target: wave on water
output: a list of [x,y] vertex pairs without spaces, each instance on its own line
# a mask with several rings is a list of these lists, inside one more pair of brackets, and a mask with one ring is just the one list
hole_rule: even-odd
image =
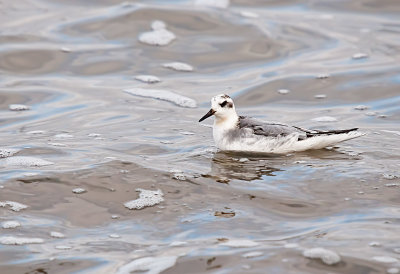
[[174,103],[175,104],[182,107],[195,108],[197,105],[196,101],[190,98],[175,93],[171,91],[158,89],[152,89],[136,88],[132,88],[130,89],[125,89],[124,91],[130,94],[138,96],[145,97],[162,100]]

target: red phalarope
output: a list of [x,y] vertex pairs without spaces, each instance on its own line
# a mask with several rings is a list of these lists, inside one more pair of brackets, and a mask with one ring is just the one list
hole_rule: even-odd
[[331,130],[327,131],[319,130],[310,130],[284,124],[280,123],[259,121],[253,118],[237,115],[233,101],[227,94],[221,94],[211,98],[211,108],[209,112],[202,117],[199,121],[200,122],[213,115],[215,116],[213,128],[213,138],[219,150],[230,151],[256,152],[267,153],[276,153],[280,154],[298,151],[303,151],[311,149],[319,149],[337,144],[341,142],[362,136],[364,133],[357,132],[358,128],[347,129],[343,130]]

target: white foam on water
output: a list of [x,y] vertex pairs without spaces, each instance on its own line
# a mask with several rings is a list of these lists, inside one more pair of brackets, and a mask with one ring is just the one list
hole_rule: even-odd
[[121,236],[117,234],[109,234],[108,236],[111,238],[120,238]]
[[338,121],[335,117],[327,116],[320,116],[322,117],[318,117],[311,119],[312,121],[321,122],[334,122]]
[[0,200],[0,207],[4,207],[9,206],[12,211],[18,212],[23,209],[26,209],[28,206],[21,203],[16,202],[12,201],[8,201],[2,202]]
[[247,258],[252,258],[261,256],[265,253],[259,251],[255,251],[253,252],[249,252],[242,255],[242,257]]
[[180,132],[180,134],[185,135],[195,135],[195,133],[193,132],[187,131],[184,131]]
[[162,100],[174,103],[175,104],[182,107],[195,108],[197,105],[196,101],[192,99],[175,93],[171,91],[165,90],[148,89],[138,88],[131,88],[133,89],[129,89],[123,90],[126,92],[133,95]]
[[398,183],[391,183],[389,184],[385,184],[386,187],[396,187],[400,186],[400,184]]
[[187,245],[187,242],[181,241],[175,241],[171,243],[168,245],[171,247],[177,247]]
[[3,236],[5,237],[0,237],[0,244],[7,245],[16,245],[33,244],[44,243],[44,240],[40,238],[31,238],[19,237],[7,236]]
[[91,133],[87,135],[89,136],[87,137],[94,137],[92,138],[101,137],[101,134],[95,133]]
[[319,74],[315,77],[318,79],[326,79],[330,77],[330,75],[325,73],[320,73],[322,74]]
[[173,169],[169,171],[172,173],[172,178],[177,180],[184,181],[186,180],[186,177],[183,171],[177,169]]
[[65,147],[68,145],[61,143],[48,143],[48,145],[60,147]]
[[177,39],[176,38],[175,34],[170,31],[169,32],[166,28],[166,24],[164,22],[160,21],[154,21],[152,24],[152,31],[141,33],[139,36],[139,41],[146,44],[160,46],[164,46],[170,44],[173,40]]
[[30,131],[25,134],[32,135],[37,135],[46,133],[46,131],[42,130],[33,130],[35,131]]
[[286,243],[284,246],[284,248],[297,248],[300,246],[296,243]]
[[10,157],[5,159],[0,162],[0,165],[7,166],[14,166],[33,167],[38,167],[52,165],[55,163],[49,161],[34,157],[24,156],[13,156],[15,157]]
[[400,176],[394,174],[384,173],[383,176],[384,179],[391,180],[395,179],[400,178]]
[[355,106],[354,109],[357,110],[365,110],[369,108],[368,106],[364,105],[357,105],[359,106]]
[[385,263],[395,263],[399,261],[397,260],[399,259],[388,256],[374,256],[372,259],[378,262]]
[[65,133],[60,133],[62,134],[58,134],[54,136],[56,139],[70,139],[74,137],[73,135]]
[[56,238],[64,238],[65,236],[64,234],[59,232],[51,231],[50,234],[51,237]]
[[76,194],[81,194],[86,192],[86,189],[82,188],[76,188],[71,191]]
[[340,257],[336,252],[322,248],[310,248],[312,249],[308,249],[304,250],[303,255],[304,256],[308,258],[317,259],[321,259],[323,263],[327,264],[328,265],[332,265],[337,263],[340,262],[341,258]]
[[71,246],[63,245],[59,245],[54,247],[56,248],[54,249],[63,250],[68,250],[73,248]]
[[118,157],[109,156],[107,157],[106,157],[103,159],[110,160],[116,160],[117,158]]
[[186,63],[180,62],[172,62],[168,63],[164,63],[162,66],[166,68],[172,69],[178,71],[190,72],[194,70],[193,66],[190,65]]
[[162,272],[172,267],[176,264],[177,256],[167,256],[163,257],[144,257],[133,261],[123,266],[118,269],[117,274],[129,274],[133,272],[142,272],[147,271],[146,274],[157,274]]
[[314,96],[314,98],[319,99],[324,99],[328,96],[324,94],[318,94]]
[[284,95],[290,93],[290,90],[286,89],[280,89],[276,91],[279,92],[277,93]]
[[220,245],[224,246],[233,247],[239,247],[237,248],[244,247],[254,247],[259,245],[259,244],[251,240],[245,239],[231,239],[233,240],[229,240],[226,242],[221,243]]
[[195,5],[198,6],[204,6],[208,7],[219,8],[224,9],[229,7],[230,1],[228,0],[195,0]]
[[21,224],[19,222],[15,221],[4,221],[6,222],[2,222],[1,226],[3,227],[1,228],[7,229],[11,229],[16,228],[21,226]]
[[353,54],[352,58],[355,59],[360,59],[367,58],[368,56],[368,54],[364,53],[360,53],[362,52]]
[[253,12],[247,11],[240,11],[240,13],[239,13],[242,17],[251,18],[258,18],[259,16],[258,14]]
[[8,148],[0,148],[0,158],[4,158],[9,157],[15,154],[20,151],[20,149]]
[[138,75],[134,77],[136,78],[134,79],[147,83],[156,83],[161,81],[160,78],[157,77],[152,75]]
[[162,144],[175,144],[171,141],[167,140],[164,140],[159,142]]
[[29,106],[21,104],[10,104],[9,106],[9,110],[14,111],[20,111],[29,110],[30,108]]
[[27,177],[39,175],[39,173],[33,172],[24,172],[19,174],[23,177]]
[[400,270],[397,268],[389,268],[388,270],[387,268],[387,273],[392,274],[396,274],[400,272]]
[[166,29],[166,25],[167,27],[166,23],[160,20],[156,20],[152,22],[151,27],[154,30]]
[[382,245],[378,242],[371,242],[370,241],[369,246],[374,247],[378,247]]
[[62,47],[59,49],[63,52],[68,53],[72,51],[71,48],[66,47]]
[[182,173],[174,173],[172,176],[172,178],[180,181],[184,181],[186,180],[186,176]]
[[142,189],[139,188],[135,190],[139,192],[140,192],[139,197],[138,199],[130,201],[124,203],[124,206],[129,209],[141,209],[146,207],[150,207],[156,205],[164,201],[163,195],[164,196],[163,192],[159,189],[155,191]]

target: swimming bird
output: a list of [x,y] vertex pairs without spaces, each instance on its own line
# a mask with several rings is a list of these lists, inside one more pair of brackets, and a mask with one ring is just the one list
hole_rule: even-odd
[[225,94],[221,94],[211,98],[211,108],[209,112],[202,117],[199,121],[200,122],[211,116],[215,116],[213,127],[213,138],[218,148],[224,151],[238,151],[249,152],[272,153],[281,154],[298,151],[303,151],[311,149],[319,149],[337,144],[341,142],[362,136],[364,133],[357,132],[358,128],[354,128],[342,130],[331,130],[327,131],[319,130],[310,130],[294,126],[287,125],[282,123],[268,122],[261,121],[250,117],[238,116],[232,98]]

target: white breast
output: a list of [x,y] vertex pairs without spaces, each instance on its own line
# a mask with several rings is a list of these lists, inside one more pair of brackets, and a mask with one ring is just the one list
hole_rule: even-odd
[[214,125],[213,128],[213,138],[216,145],[219,149],[223,150],[227,150],[226,145],[226,135],[225,133],[226,131],[227,130],[222,127]]
[[214,141],[219,149],[224,150],[230,150],[231,139],[229,133],[230,132],[237,129],[238,120],[238,116],[229,116],[231,117],[227,117],[221,118],[217,117],[214,121],[213,130],[213,135]]

